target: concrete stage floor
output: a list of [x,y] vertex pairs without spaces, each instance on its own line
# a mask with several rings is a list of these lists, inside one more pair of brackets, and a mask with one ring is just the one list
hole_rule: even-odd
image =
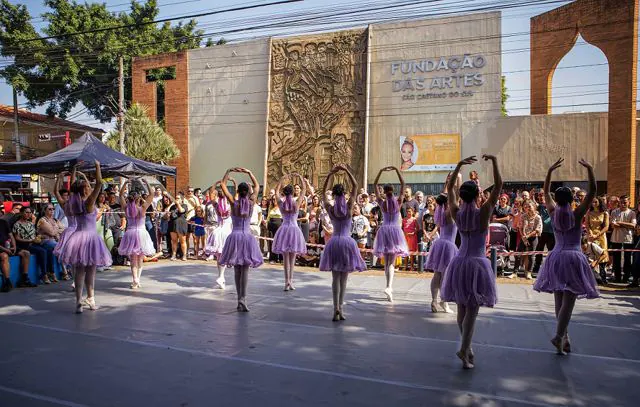
[[76,316],[69,282],[0,294],[0,406],[281,406],[538,406],[542,405],[601,406],[633,406],[640,400],[640,297],[636,294],[606,293],[598,300],[579,300],[570,329],[574,354],[564,357],[556,356],[549,342],[555,327],[552,296],[535,293],[530,285],[500,284],[497,308],[481,310],[474,340],[476,369],[464,372],[455,354],[458,347],[458,333],[454,314],[433,314],[427,309],[430,301],[429,278],[397,277],[394,304],[383,301],[384,276],[350,276],[346,310],[347,322],[332,323],[330,274],[317,272],[296,273],[297,291],[282,292],[282,272],[274,267],[252,271],[249,284],[249,314],[237,313],[232,271],[227,270],[227,291],[212,290],[215,267],[207,264],[162,263],[145,268],[141,291],[129,290],[130,274],[125,271],[99,273],[97,281],[97,300],[100,310]]

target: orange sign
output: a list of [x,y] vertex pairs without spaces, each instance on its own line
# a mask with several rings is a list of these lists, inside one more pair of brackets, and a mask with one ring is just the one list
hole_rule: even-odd
[[409,137],[400,137],[400,154],[401,164],[400,169],[403,171],[446,171],[453,170],[460,160],[461,154],[461,142],[460,134],[457,133],[453,134],[420,134]]

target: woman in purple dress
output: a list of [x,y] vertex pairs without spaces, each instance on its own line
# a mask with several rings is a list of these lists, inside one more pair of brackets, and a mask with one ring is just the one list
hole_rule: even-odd
[[320,271],[332,271],[332,287],[334,311],[333,321],[346,320],[342,307],[347,284],[348,274],[354,271],[366,271],[366,265],[357,247],[356,241],[351,237],[352,209],[358,188],[357,181],[351,172],[345,167],[338,165],[328,174],[322,190],[326,191],[328,186],[338,171],[345,171],[352,184],[352,188],[349,201],[346,200],[344,187],[341,183],[334,185],[332,189],[333,197],[333,205],[325,193],[324,198],[324,204],[334,229],[333,235],[326,245],[320,259]]
[[[226,239],[218,263],[234,267],[236,288],[238,300],[237,311],[248,313],[249,309],[246,304],[246,293],[248,282],[248,267],[259,267],[264,261],[257,240],[250,230],[250,222],[259,190],[259,183],[251,171],[243,168],[233,168],[227,170],[221,184],[222,192],[231,204],[232,231]],[[237,192],[237,199],[228,191],[227,184],[230,172],[245,173],[250,177],[253,185],[251,191],[248,184],[243,182],[238,185]]]
[[278,206],[283,216],[283,222],[275,234],[272,246],[272,252],[278,254],[282,254],[283,258],[285,278],[285,284],[284,291],[295,290],[295,288],[292,284],[293,271],[297,254],[307,254],[306,241],[301,228],[297,225],[298,212],[306,203],[306,183],[301,175],[294,173],[290,177],[298,177],[303,188],[298,194],[297,202],[293,196],[294,190],[293,186],[289,184],[282,188],[283,183],[288,176],[282,177],[276,188],[276,197],[280,197],[280,190],[285,195],[283,200],[278,199]]
[[65,264],[72,264],[75,284],[76,302],[76,313],[82,313],[83,309],[82,293],[85,284],[87,291],[87,297],[84,303],[92,310],[96,310],[95,295],[95,280],[96,266],[110,266],[112,262],[111,255],[102,238],[97,232],[96,222],[97,212],[95,205],[96,200],[102,189],[102,182],[100,164],[97,160],[95,164],[96,172],[96,181],[92,191],[90,184],[84,180],[76,180],[71,189],[72,194],[68,203],[69,211],[76,220],[76,229],[66,240],[65,247],[60,260]]
[[[119,254],[129,258],[132,277],[131,289],[136,289],[141,288],[140,281],[143,266],[144,256],[155,256],[155,249],[149,233],[146,229],[145,224],[145,214],[148,208],[153,203],[153,194],[148,193],[146,200],[141,197],[137,192],[131,191],[128,197],[125,199],[125,189],[123,185],[120,194],[120,206],[124,208],[127,221],[127,227],[120,242],[118,249]],[[149,192],[150,188],[146,180],[141,179]]]
[[556,190],[553,198],[550,193],[551,178],[553,171],[562,166],[562,158],[549,168],[545,181],[544,188],[547,208],[551,216],[556,243],[554,249],[550,252],[539,273],[534,286],[536,291],[554,294],[557,323],[556,334],[551,342],[555,347],[558,354],[563,355],[571,351],[567,330],[575,303],[577,298],[595,298],[599,297],[595,278],[586,257],[581,250],[582,221],[596,194],[596,182],[592,165],[582,159],[578,162],[588,170],[589,186],[587,196],[576,209],[572,211],[573,193],[568,187],[561,187]]
[[[457,231],[457,227],[449,209],[447,203],[448,200],[446,195],[442,194],[436,198],[436,209],[434,215],[434,221],[439,230],[439,238],[435,241],[430,249],[425,266],[425,270],[433,272],[434,276],[431,282],[431,292],[432,296],[431,309],[432,312],[438,312],[438,296],[441,286],[443,276],[452,259],[457,255],[458,251],[455,242]],[[440,301],[440,305],[447,314],[453,312],[446,301]]]
[[400,208],[402,201],[402,197],[398,197],[394,195],[393,185],[385,184],[380,194],[379,180],[383,172],[390,171],[395,171],[400,181],[400,191],[404,191],[404,180],[399,170],[393,166],[389,166],[380,170],[374,182],[374,186],[383,217],[383,223],[378,229],[374,240],[373,251],[375,256],[384,258],[386,285],[384,292],[389,302],[393,302],[393,282],[396,258],[408,256],[408,246],[399,220]]
[[[502,188],[502,181],[496,157],[489,155],[483,155],[484,159],[493,163],[494,186],[488,199],[481,207],[477,207],[478,185],[473,181],[465,181],[458,190],[454,186],[462,166],[472,164],[478,160],[473,156],[460,161],[449,180],[447,187],[449,212],[455,220],[461,236],[461,245],[457,255],[452,259],[444,275],[441,292],[442,300],[456,303],[458,308],[457,321],[461,334],[461,348],[456,354],[462,361],[464,369],[474,368],[474,355],[471,346],[475,323],[480,306],[493,307],[497,301],[495,276],[490,263],[486,256],[486,243],[490,219]],[[462,205],[458,205],[459,199],[463,200]]]

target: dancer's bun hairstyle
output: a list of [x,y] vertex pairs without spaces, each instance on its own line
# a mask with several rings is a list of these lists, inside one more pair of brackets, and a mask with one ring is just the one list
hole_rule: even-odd
[[340,196],[344,196],[345,192],[344,190],[344,186],[341,184],[337,184],[332,187],[332,193],[334,197]]
[[245,182],[241,182],[238,186],[238,195],[243,198],[247,197],[249,190],[249,185]]
[[446,195],[442,194],[441,194],[437,196],[435,200],[437,205],[443,206],[441,205],[446,205],[448,201],[448,197]]
[[479,189],[477,184],[473,181],[469,180],[464,182],[461,186],[459,192],[460,198],[466,203],[470,203],[474,201],[478,197],[479,193]]
[[573,201],[573,193],[571,189],[567,187],[560,187],[555,190],[554,197],[555,200],[558,205],[563,206],[567,205],[571,202]]
[[290,185],[286,185],[283,189],[283,192],[285,196],[287,196],[292,195],[293,191],[293,187],[289,184]]

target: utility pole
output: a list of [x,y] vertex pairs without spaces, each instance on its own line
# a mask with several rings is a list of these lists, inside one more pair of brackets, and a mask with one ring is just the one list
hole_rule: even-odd
[[13,87],[13,96],[14,118],[14,140],[16,160],[17,162],[21,161],[21,153],[19,133],[19,123],[18,102],[17,91],[15,85]]
[[121,55],[119,58],[119,102],[118,123],[118,127],[120,139],[119,140],[120,152],[124,154],[125,152],[125,147],[124,143],[125,139],[124,128],[124,76],[123,58]]

